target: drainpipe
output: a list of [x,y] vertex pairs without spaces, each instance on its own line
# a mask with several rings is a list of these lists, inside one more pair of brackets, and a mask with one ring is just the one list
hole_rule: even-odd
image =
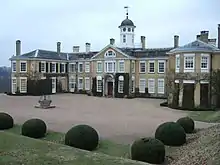
[[212,71],[213,73],[212,65],[212,61],[213,55],[211,52],[210,57],[210,76],[209,89],[209,106],[212,106],[212,78],[213,74]]

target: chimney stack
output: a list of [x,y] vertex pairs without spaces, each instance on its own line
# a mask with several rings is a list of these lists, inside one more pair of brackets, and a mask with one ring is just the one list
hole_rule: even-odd
[[145,39],[146,37],[145,36],[141,36],[141,43],[142,49],[145,49],[146,47],[146,43]]
[[180,47],[179,46],[179,36],[178,35],[174,35],[174,48]]
[[73,51],[74,53],[78,53],[79,52],[80,46],[73,46]]
[[57,51],[58,55],[60,55],[61,49],[61,42],[57,42]]
[[201,35],[196,35],[196,39],[199,40],[200,40]]
[[220,24],[218,24],[218,47],[220,50]]
[[200,34],[200,40],[206,43],[208,43],[208,39],[209,31],[201,31]]
[[20,40],[16,40],[16,56],[22,55],[21,54],[21,41]]
[[115,44],[115,39],[113,38],[110,39],[110,44],[113,45]]
[[86,43],[85,46],[86,53],[90,52],[91,46],[91,44],[90,43]]

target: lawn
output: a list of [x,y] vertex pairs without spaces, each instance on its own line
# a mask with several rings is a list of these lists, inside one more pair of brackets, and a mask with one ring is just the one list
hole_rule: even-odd
[[197,121],[200,121],[214,123],[220,123],[220,111],[196,111],[194,112],[190,112],[189,116],[193,119]]
[[[39,140],[26,137],[13,133],[11,133],[15,130],[16,132],[18,129],[8,131],[0,131],[0,165],[17,165],[21,164],[30,165],[57,165],[59,164],[66,165],[116,165],[114,164],[132,165],[145,164],[143,163],[134,161],[118,157],[108,156],[109,155],[94,152],[90,152],[70,147],[65,145],[44,140]],[[61,140],[62,138],[60,134],[53,135],[55,136],[49,135],[46,137],[52,141]]]

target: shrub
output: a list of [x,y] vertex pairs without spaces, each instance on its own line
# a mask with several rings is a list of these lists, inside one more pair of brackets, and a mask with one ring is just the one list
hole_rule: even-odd
[[165,148],[164,144],[160,141],[156,139],[152,138],[143,138],[141,139],[136,141],[132,144],[131,149],[131,156],[133,160],[143,161],[144,162],[156,164],[160,164],[164,162],[165,156]]
[[172,122],[167,122],[160,125],[159,126],[156,130],[155,134],[155,138],[159,140],[165,144],[165,145],[174,146],[178,146],[183,145],[186,141],[186,134],[182,126],[181,127],[178,123]]
[[22,125],[22,135],[33,138],[41,138],[45,136],[47,129],[47,127],[44,121],[40,119],[31,119],[27,121]]
[[97,148],[99,142],[99,138],[98,134],[96,130],[90,126],[86,125],[78,125],[72,128],[66,133],[65,138],[65,144],[73,147],[86,150],[91,151]]
[[14,120],[13,119],[9,114],[2,112],[0,114],[0,130],[8,129],[12,128],[14,124]]
[[179,124],[183,127],[186,133],[192,133],[194,131],[195,127],[194,121],[190,118],[188,117],[184,117],[177,120],[178,125]]

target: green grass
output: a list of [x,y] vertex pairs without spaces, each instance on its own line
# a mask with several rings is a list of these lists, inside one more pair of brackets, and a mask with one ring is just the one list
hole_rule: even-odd
[[[120,157],[129,158],[129,145],[120,144],[114,143],[108,140],[101,139],[99,145],[99,146],[95,152],[99,153],[103,153],[108,155]],[[44,140],[56,143],[63,144],[64,144],[64,139],[65,135],[66,134],[57,132],[49,131],[48,131],[47,135],[43,138],[40,140]],[[21,134],[21,126],[17,125],[13,126],[15,127],[5,131],[8,132],[13,133],[19,135]]]
[[220,111],[196,111],[194,112],[190,112],[189,116],[193,119],[197,121],[210,122],[216,123],[220,123]]
[[[57,143],[50,142],[45,140],[41,140],[35,139],[30,138],[16,134],[11,130],[9,131],[0,131],[0,164],[3,165],[22,165],[20,164],[29,165],[87,165],[116,165],[114,164],[132,165],[145,164],[143,163],[117,157],[109,156],[105,154],[98,153],[81,150],[67,146]],[[57,135],[50,138],[57,140],[53,137],[61,137]],[[15,132],[19,130],[15,129]]]

